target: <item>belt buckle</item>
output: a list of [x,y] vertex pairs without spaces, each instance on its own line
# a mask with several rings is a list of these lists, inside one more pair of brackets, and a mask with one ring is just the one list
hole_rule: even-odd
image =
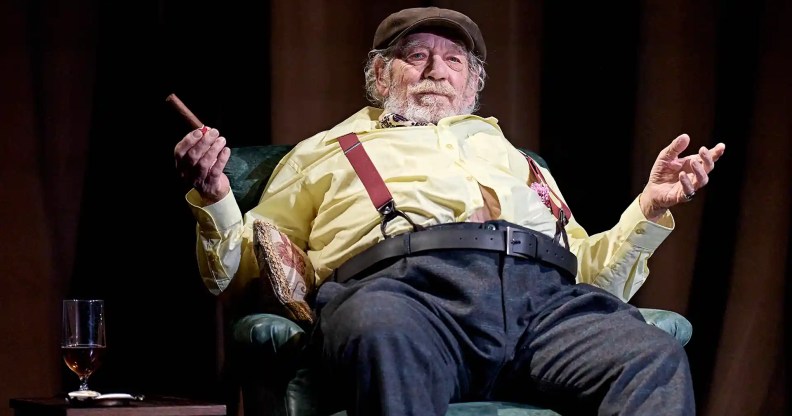
[[506,250],[505,248],[506,255],[527,259],[536,257],[537,242],[534,242],[533,247],[534,248],[533,253],[525,254],[514,250],[515,245],[520,244],[521,246],[528,247],[531,242],[517,240],[514,235],[515,231],[520,231],[524,238],[536,238],[531,234],[519,229],[508,226],[506,228]]

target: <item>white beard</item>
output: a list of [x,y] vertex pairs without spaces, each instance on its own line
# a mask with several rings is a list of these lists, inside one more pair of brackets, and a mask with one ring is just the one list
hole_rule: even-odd
[[[409,120],[416,122],[437,124],[437,122],[443,118],[456,115],[471,114],[475,105],[474,100],[462,98],[448,83],[425,80],[417,84],[406,87],[391,85],[390,92],[384,101],[384,112],[389,113],[396,113],[403,116]],[[446,95],[447,97],[435,95],[427,95],[416,97],[416,93],[434,92]]]

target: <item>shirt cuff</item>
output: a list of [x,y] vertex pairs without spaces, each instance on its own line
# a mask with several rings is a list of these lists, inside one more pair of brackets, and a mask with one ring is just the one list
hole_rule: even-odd
[[649,251],[655,251],[659,246],[668,236],[675,227],[675,223],[670,210],[666,211],[657,222],[653,222],[647,219],[642,212],[637,197],[622,215],[618,225],[623,235],[627,236],[627,241],[634,246]]
[[242,221],[242,214],[232,192],[229,191],[227,195],[219,201],[206,206],[200,194],[197,190],[193,189],[187,193],[186,198],[192,212],[198,222],[200,227],[205,230],[215,229],[219,231],[223,231]]

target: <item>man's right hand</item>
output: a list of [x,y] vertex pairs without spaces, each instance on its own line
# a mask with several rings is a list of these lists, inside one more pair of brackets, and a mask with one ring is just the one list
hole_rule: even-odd
[[205,202],[212,203],[219,201],[227,195],[230,190],[230,183],[228,177],[222,172],[230,156],[230,149],[225,147],[226,139],[220,135],[218,129],[210,129],[203,133],[200,128],[189,133],[175,146],[174,153],[177,170],[182,178],[200,193]]

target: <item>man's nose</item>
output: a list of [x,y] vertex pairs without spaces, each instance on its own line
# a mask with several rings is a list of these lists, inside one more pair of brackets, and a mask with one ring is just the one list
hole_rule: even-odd
[[448,73],[448,68],[446,64],[440,55],[434,54],[429,57],[427,65],[424,72],[424,77],[434,80],[446,80]]

